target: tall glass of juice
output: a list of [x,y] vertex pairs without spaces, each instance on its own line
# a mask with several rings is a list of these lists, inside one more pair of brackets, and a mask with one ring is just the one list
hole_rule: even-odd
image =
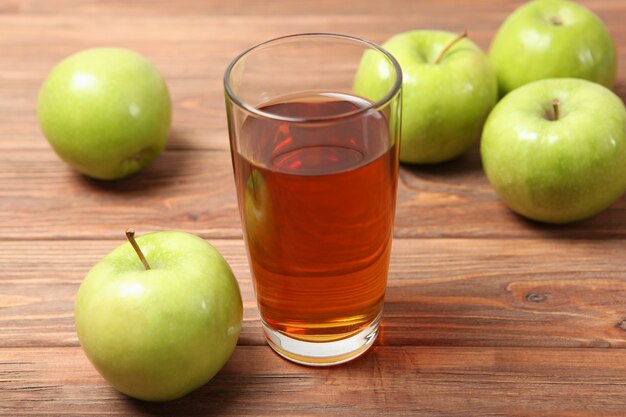
[[[287,359],[307,365],[333,365],[353,359],[365,352],[374,342],[379,331],[389,264],[395,211],[401,117],[401,69],[395,59],[382,48],[368,41],[336,34],[303,34],[283,37],[260,44],[242,53],[229,65],[224,78],[232,160],[244,237],[264,333],[270,346]],[[377,62],[377,86],[366,90],[379,92],[373,97],[362,97],[353,92],[361,60]],[[366,74],[360,74],[358,82],[368,82]]]

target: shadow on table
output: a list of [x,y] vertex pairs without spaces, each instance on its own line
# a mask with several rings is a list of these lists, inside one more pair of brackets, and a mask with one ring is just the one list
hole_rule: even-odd
[[[607,209],[588,219],[564,224],[550,224],[528,219],[510,210],[499,198],[489,183],[482,166],[479,143],[475,143],[468,151],[451,161],[432,165],[419,165],[401,164],[400,179],[404,186],[417,193],[428,192],[443,195],[448,194],[458,196],[456,200],[440,203],[453,215],[471,213],[482,221],[482,225],[499,237],[526,237],[556,239],[613,238],[623,238],[626,233],[626,195],[622,196]],[[467,210],[462,205],[468,203],[482,205],[486,212]],[[452,233],[464,233],[452,228]],[[470,223],[467,227],[475,227]],[[480,216],[494,216],[489,218]],[[626,88],[623,84],[622,89]]]
[[211,416],[214,415],[222,415],[224,411],[233,405],[242,392],[239,388],[241,385],[241,377],[229,372],[227,364],[226,368],[219,372],[210,382],[187,395],[177,400],[166,402],[151,402],[143,401],[127,397],[120,393],[119,395],[125,397],[128,407],[132,415],[176,416],[195,415]]
[[140,194],[149,194],[178,180],[182,177],[193,174],[193,165],[192,161],[196,156],[192,148],[185,145],[185,139],[178,134],[174,129],[170,135],[169,143],[176,142],[176,147],[169,146],[149,164],[138,172],[125,178],[117,180],[98,180],[76,173],[77,179],[84,187],[93,191],[116,194],[121,193]]
[[626,225],[626,193],[605,210],[589,218],[569,223],[557,224],[545,223],[527,218],[512,211],[507,208],[510,214],[509,217],[512,224],[511,228],[519,228],[529,230],[533,236],[537,238],[556,239],[581,239],[598,238],[607,239],[624,238],[624,225]]
[[480,145],[477,141],[471,148],[461,155],[449,161],[441,163],[428,165],[418,164],[401,164],[401,176],[403,171],[409,172],[416,178],[423,180],[432,181],[440,183],[444,182],[449,183],[462,183],[473,184],[487,181],[482,168],[480,153]]

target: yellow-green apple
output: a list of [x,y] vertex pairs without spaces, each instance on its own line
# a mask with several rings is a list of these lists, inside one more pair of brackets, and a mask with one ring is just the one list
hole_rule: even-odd
[[[399,61],[403,75],[402,98],[402,118],[400,160],[406,163],[437,163],[452,159],[467,150],[480,136],[484,121],[497,100],[497,85],[495,76],[486,56],[481,49],[464,35],[459,36],[449,32],[426,30],[416,30],[397,34],[382,45]],[[389,85],[392,80],[386,65],[380,65],[381,55],[365,53],[357,72],[353,88],[355,93],[373,101],[379,100],[384,92],[389,91]]]
[[613,86],[617,69],[616,48],[609,32],[601,20],[589,10],[582,6],[566,0],[536,0],[525,4],[512,13],[497,31],[490,48],[489,57],[496,72],[501,96],[529,82],[547,78],[581,78],[599,83],[609,88]]
[[79,341],[89,359],[102,376],[121,392],[139,399],[151,401],[166,401],[181,397],[209,381],[223,366],[232,354],[239,336],[242,320],[242,302],[238,285],[228,264],[211,245],[199,237],[186,233],[172,231],[151,233],[134,240],[134,231],[130,230],[126,232],[130,241],[116,248],[93,267],[80,286],[75,303],[75,318]]
[[38,116],[42,131],[59,157],[78,171],[93,178],[109,180],[121,178],[140,170],[157,156],[166,146],[171,118],[171,102],[166,82],[153,64],[135,52],[120,48],[95,48],[79,52],[68,57],[55,66],[41,87],[38,103]]
[[531,219],[553,223],[564,223],[584,219],[604,210],[626,191],[626,109],[620,98],[603,86],[582,79],[548,79],[534,82],[514,90],[501,100],[489,116],[482,135],[481,150],[483,165],[488,178],[497,193],[512,210]]

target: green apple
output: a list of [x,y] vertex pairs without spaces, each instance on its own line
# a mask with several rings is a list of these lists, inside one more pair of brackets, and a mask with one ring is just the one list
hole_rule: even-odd
[[529,82],[547,78],[581,78],[599,83],[609,88],[613,86],[617,69],[616,48],[609,32],[601,20],[589,10],[578,4],[564,0],[536,0],[523,5],[510,15],[496,33],[489,51],[489,57],[496,72],[501,96]]
[[[397,34],[382,45],[399,61],[403,75],[402,98],[402,118],[400,160],[406,163],[437,163],[452,159],[467,150],[480,136],[483,123],[497,101],[497,85],[495,76],[486,56],[476,44],[462,36],[442,31],[417,30]],[[380,55],[366,53],[357,72],[353,88],[355,93],[373,101],[381,99],[384,92],[389,91],[390,76],[387,65],[380,65]]]
[[95,48],[82,51],[68,57],[55,66],[41,87],[38,103],[38,113],[40,125],[44,134],[59,157],[81,173],[99,179],[118,179],[136,172],[153,160],[166,146],[171,119],[171,105],[169,93],[164,79],[155,67],[142,56],[129,50],[117,48]]
[[482,137],[481,150],[483,165],[488,178],[497,193],[512,210],[531,219],[553,223],[563,223],[584,219],[604,210],[626,191],[626,109],[619,97],[601,85],[580,79],[548,79],[531,83],[509,93],[494,109],[486,122]]
[[78,338],[88,358],[104,378],[120,391],[135,398],[151,401],[166,401],[181,397],[209,381],[222,367],[232,354],[239,336],[242,320],[242,302],[238,285],[228,264],[212,246],[197,236],[180,232],[159,232],[145,235],[134,240],[134,231],[127,231],[130,242],[117,247],[93,267],[82,283],[76,298],[75,315]]

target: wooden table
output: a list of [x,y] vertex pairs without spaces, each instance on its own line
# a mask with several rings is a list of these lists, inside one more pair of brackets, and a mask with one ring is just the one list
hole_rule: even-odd
[[[486,49],[499,24],[521,1],[456,0],[436,1],[320,0],[316,1],[168,0],[147,1],[0,0],[0,415],[55,415],[74,414],[157,415],[482,416],[626,416],[626,197],[592,220],[560,227],[540,225],[512,214],[498,199],[482,171],[477,146],[458,160],[435,167],[401,167],[395,236],[382,334],[369,354],[355,362],[328,370],[297,366],[278,357],[264,344],[242,239],[229,153],[221,77],[228,62],[242,49],[278,35],[309,31],[343,32],[381,42],[397,32],[414,28],[468,29],[472,39]],[[172,228],[199,234],[216,246],[233,266],[244,296],[245,324],[233,357],[213,381],[181,400],[165,404],[149,404],[127,398],[109,386],[89,364],[77,342],[72,305],[81,280],[93,264],[122,241],[127,226],[133,226],[141,233]],[[131,48],[150,58],[167,78],[174,101],[173,127],[167,151],[140,174],[119,182],[101,183],[77,175],[54,155],[37,127],[36,104],[38,88],[53,64],[74,51],[104,44]],[[621,64],[626,68],[626,2],[622,0],[582,1],[604,19],[617,42]],[[621,69],[615,90],[626,99],[626,72]]]

